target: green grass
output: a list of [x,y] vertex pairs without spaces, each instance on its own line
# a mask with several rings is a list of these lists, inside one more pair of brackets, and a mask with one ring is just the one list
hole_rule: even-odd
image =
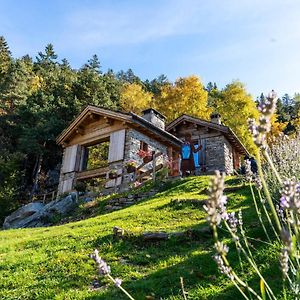
[[[92,281],[97,277],[94,262],[87,256],[96,248],[111,267],[113,276],[124,279],[123,286],[137,299],[167,299],[182,299],[179,277],[184,277],[185,288],[189,294],[189,299],[241,299],[240,294],[226,277],[218,273],[216,266],[211,257],[213,252],[211,238],[203,236],[195,240],[180,238],[174,238],[158,243],[143,243],[136,236],[145,231],[162,231],[173,232],[206,226],[204,211],[192,205],[170,205],[171,199],[207,199],[205,192],[208,185],[209,176],[190,178],[171,183],[162,191],[153,197],[131,207],[110,213],[106,213],[81,221],[45,228],[0,231],[0,299],[126,299],[126,297],[115,288],[104,278],[99,278],[101,289],[91,290]],[[264,238],[255,213],[248,187],[244,187],[237,191],[229,193],[229,207],[234,210],[243,208],[246,228],[250,236]],[[277,293],[280,289],[280,274],[274,247],[264,246],[254,241],[252,245],[255,255],[261,258],[262,269]],[[113,239],[112,229],[116,225],[133,233],[133,237],[127,240],[117,241]],[[251,269],[246,263],[243,276],[259,292],[259,281]],[[238,257],[234,251],[230,251],[229,259],[234,266],[238,267]],[[239,184],[235,178],[227,178],[226,184],[233,186]],[[103,207],[103,199],[98,199],[98,207]]]

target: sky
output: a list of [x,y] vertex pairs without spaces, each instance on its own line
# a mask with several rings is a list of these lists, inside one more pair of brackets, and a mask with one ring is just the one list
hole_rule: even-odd
[[152,79],[164,73],[172,82],[179,77],[198,75],[205,85],[210,81],[216,82],[220,89],[234,80],[240,80],[245,84],[248,91],[255,97],[274,89],[280,96],[287,92],[291,95],[300,91],[300,0],[294,0],[147,0],[100,0],[0,0],[0,35],[4,36],[14,57],[20,57],[26,54],[35,57],[48,43],[52,43],[59,59],[67,58],[73,68],[80,68],[94,54],[98,54],[103,72],[110,68],[116,71],[133,69],[134,73],[143,79]]

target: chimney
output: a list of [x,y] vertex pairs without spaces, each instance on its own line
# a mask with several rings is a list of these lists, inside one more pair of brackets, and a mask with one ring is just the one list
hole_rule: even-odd
[[150,108],[143,111],[142,112],[143,114],[143,118],[148,121],[152,123],[156,126],[160,128],[161,129],[165,130],[165,121],[166,117],[156,110],[152,108]]
[[216,124],[221,125],[221,115],[218,113],[212,113],[210,116],[210,118],[211,122]]

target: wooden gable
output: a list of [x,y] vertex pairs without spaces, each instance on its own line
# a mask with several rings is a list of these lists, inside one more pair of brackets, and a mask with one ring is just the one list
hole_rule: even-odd
[[165,129],[171,133],[181,139],[183,139],[186,132],[192,134],[192,138],[196,138],[200,134],[202,139],[203,138],[214,136],[223,135],[237,152],[241,154],[249,155],[247,150],[232,130],[228,127],[224,125],[211,122],[194,117],[186,115],[182,115],[182,116],[176,119],[169,124]]
[[112,132],[120,130],[126,128],[127,124],[130,120],[130,116],[126,114],[118,113],[111,111],[94,107],[90,107],[88,106],[62,133],[57,139],[57,143],[65,147],[78,144],[83,145],[88,145],[109,137]]

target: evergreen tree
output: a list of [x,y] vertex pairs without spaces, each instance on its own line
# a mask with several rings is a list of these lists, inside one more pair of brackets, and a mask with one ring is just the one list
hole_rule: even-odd
[[12,59],[11,57],[11,53],[9,49],[8,45],[4,37],[2,36],[0,36],[0,86],[3,79],[7,73]]

